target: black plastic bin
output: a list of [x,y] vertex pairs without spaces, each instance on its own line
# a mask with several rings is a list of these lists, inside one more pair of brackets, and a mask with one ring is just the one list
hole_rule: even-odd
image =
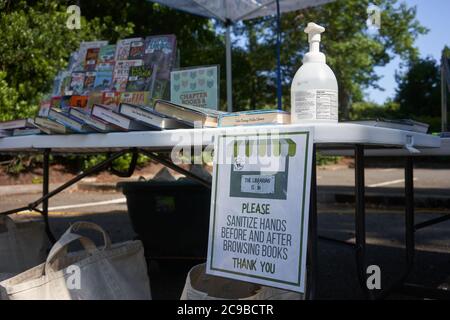
[[127,198],[128,211],[133,228],[143,242],[146,256],[153,259],[206,259],[207,249],[211,190],[197,183],[184,178],[176,181],[150,181],[122,182],[118,184]]

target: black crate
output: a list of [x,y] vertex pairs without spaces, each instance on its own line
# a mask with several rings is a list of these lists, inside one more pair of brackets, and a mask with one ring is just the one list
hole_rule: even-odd
[[133,228],[143,242],[146,256],[153,259],[165,259],[169,258],[184,259],[206,259],[207,249],[211,190],[195,182],[185,179],[180,179],[176,181],[150,181],[122,182],[118,184],[127,198],[128,211]]

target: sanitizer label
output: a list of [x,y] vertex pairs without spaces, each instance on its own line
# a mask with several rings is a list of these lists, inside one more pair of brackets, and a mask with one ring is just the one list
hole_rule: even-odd
[[338,94],[337,90],[316,89],[318,90],[304,90],[293,92],[294,106],[293,115],[299,120],[338,120]]

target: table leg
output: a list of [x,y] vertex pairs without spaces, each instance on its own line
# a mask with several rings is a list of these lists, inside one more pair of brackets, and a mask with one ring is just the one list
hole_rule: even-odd
[[405,166],[405,236],[406,258],[407,266],[404,281],[412,269],[414,261],[415,247],[415,237],[414,214],[414,193],[413,170],[413,158],[407,156]]
[[[43,159],[43,197],[45,197],[49,192],[49,172],[50,158],[50,154],[51,150],[50,149],[46,149],[44,150]],[[52,244],[56,241],[54,236],[51,231],[50,224],[49,226],[48,211],[48,200],[46,197],[42,203],[42,211],[41,213],[43,217],[45,224],[45,228],[47,235],[49,239]]]
[[367,298],[372,298],[367,286],[366,280],[367,282],[366,272],[367,268],[366,255],[366,241],[365,218],[365,175],[364,171],[365,167],[364,158],[364,145],[356,145],[355,148],[355,222],[355,249],[356,259],[357,273],[361,288]]
[[318,256],[317,215],[317,186],[316,163],[316,149],[315,144],[313,147],[311,179],[310,202],[309,220],[308,243],[308,268],[307,272],[306,293],[306,298],[309,300],[313,300],[316,296],[317,288],[318,268],[317,259],[318,261]]

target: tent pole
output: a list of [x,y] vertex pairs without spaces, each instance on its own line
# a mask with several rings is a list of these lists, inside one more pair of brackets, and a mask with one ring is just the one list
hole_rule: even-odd
[[282,103],[281,70],[280,54],[281,42],[281,28],[280,5],[279,0],[276,1],[277,13],[276,17],[277,19],[277,37],[276,46],[277,78],[277,106],[278,110],[282,110]]
[[233,111],[232,98],[232,70],[231,43],[231,23],[229,20],[225,22],[226,32],[226,36],[225,40],[226,44],[226,77],[227,97],[227,109],[228,113]]

